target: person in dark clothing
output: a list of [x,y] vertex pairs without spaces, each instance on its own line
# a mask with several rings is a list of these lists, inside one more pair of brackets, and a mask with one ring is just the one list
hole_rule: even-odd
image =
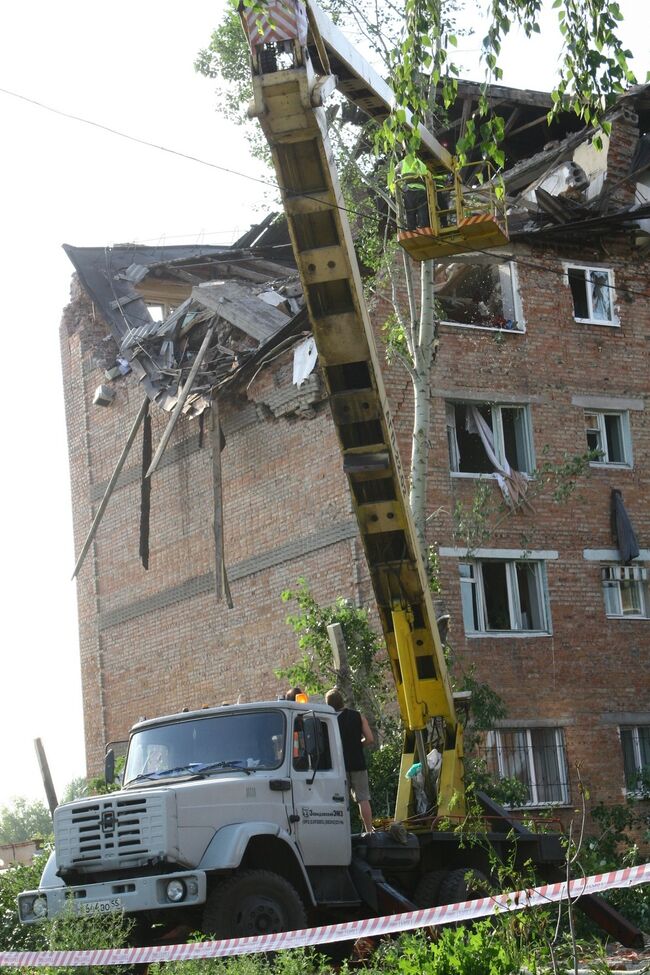
[[372,815],[367,768],[363,749],[373,744],[374,738],[366,718],[358,711],[346,707],[342,694],[337,688],[332,688],[325,696],[326,703],[338,711],[338,722],[341,736],[345,766],[349,781],[352,798],[358,803],[360,815],[366,832],[372,832]]
[[406,218],[407,229],[410,231],[430,226],[430,222],[427,193],[423,182],[412,182],[404,185],[402,193]]

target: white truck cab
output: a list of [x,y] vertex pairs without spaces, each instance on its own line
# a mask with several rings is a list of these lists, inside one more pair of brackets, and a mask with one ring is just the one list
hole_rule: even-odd
[[[61,805],[54,813],[55,851],[46,868],[40,889],[19,895],[20,917],[26,924],[68,910],[85,914],[120,910],[155,920],[162,910],[181,910],[207,934],[258,933],[304,924],[306,905],[333,901],[350,903],[358,899],[346,872],[352,858],[348,789],[336,713],[326,704],[307,705],[284,701],[218,707],[140,721],[131,730],[121,790]],[[238,925],[224,916],[236,897],[243,876],[247,908]]]

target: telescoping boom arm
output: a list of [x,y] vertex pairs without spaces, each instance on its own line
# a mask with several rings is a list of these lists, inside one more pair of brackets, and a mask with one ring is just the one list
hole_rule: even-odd
[[[408,492],[400,458],[350,230],[327,133],[323,101],[338,81],[330,72],[334,67],[345,93],[377,118],[391,110],[392,98],[390,91],[313,2],[306,7],[291,0],[276,0],[263,7],[243,7],[241,14],[252,52],[254,99],[249,113],[258,117],[270,146],[343,459],[392,668],[401,715],[406,729],[396,813],[402,819],[408,816],[412,790],[405,774],[414,761],[426,762],[423,731],[434,717],[442,728],[442,764],[438,790],[438,813],[463,810],[462,727],[458,721],[428,583],[408,503]],[[452,159],[430,134],[423,132],[425,149],[441,162]],[[279,66],[287,58],[290,66]]]

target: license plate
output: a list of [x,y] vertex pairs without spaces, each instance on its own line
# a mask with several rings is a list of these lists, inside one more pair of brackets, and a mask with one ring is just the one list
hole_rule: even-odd
[[119,896],[109,900],[85,903],[79,905],[79,913],[82,915],[92,915],[113,913],[122,909],[122,904]]

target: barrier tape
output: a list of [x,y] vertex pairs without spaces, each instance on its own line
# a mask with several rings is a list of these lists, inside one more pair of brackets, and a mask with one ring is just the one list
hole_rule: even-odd
[[[190,960],[274,951],[374,937],[457,921],[465,921],[500,913],[517,911],[565,900],[567,896],[567,883],[564,882],[484,897],[476,900],[389,916],[347,922],[276,934],[176,945],[109,949],[0,952],[0,967],[42,967],[46,966],[73,967],[101,965],[105,966]],[[650,882],[650,862],[642,865],[571,881],[569,885],[570,896],[574,899],[587,894],[596,894],[613,888],[628,887]]]

